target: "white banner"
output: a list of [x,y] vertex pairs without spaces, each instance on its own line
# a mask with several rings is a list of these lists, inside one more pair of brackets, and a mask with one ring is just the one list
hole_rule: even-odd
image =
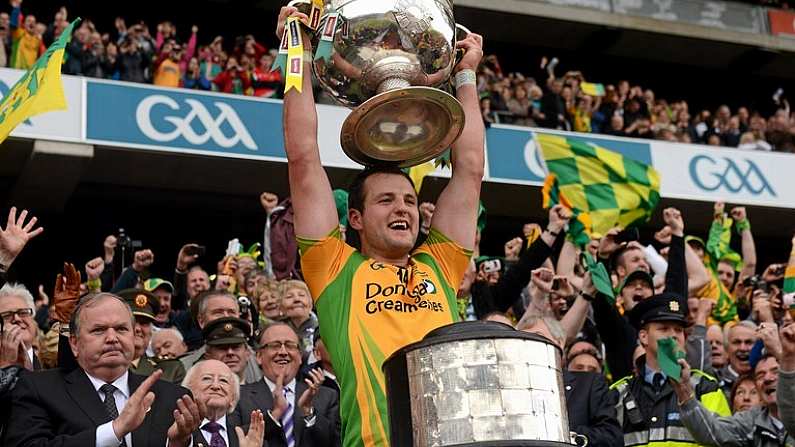
[[[10,134],[12,137],[39,138],[62,141],[78,142],[83,139],[82,131],[83,127],[83,77],[62,76],[64,89],[68,110],[49,112],[30,118],[22,123]],[[13,86],[24,74],[23,70],[0,68],[0,97],[4,97]]]
[[661,174],[661,197],[708,201],[722,200],[730,203],[790,208],[795,208],[795,155],[791,154],[740,150],[727,148],[657,142],[652,143],[652,164]]

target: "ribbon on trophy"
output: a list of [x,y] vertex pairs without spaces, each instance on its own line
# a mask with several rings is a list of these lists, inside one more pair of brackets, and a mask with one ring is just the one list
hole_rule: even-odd
[[321,22],[321,32],[319,42],[315,53],[314,60],[323,60],[327,62],[330,60],[334,49],[333,43],[335,34],[339,23],[340,15],[339,13],[332,9],[324,16]]
[[303,75],[303,45],[300,26],[300,20],[297,16],[288,18],[286,27],[288,35],[287,73],[285,87],[285,94],[294,87],[299,93],[302,91]]
[[324,9],[324,5],[323,0],[312,0],[311,7],[309,15],[309,22],[306,26],[312,30],[312,31],[316,31],[319,27],[323,16]]
[[271,72],[272,71],[280,70],[283,78],[284,78],[286,74],[285,70],[288,56],[288,41],[287,34],[288,28],[285,26],[280,43],[279,50],[278,54],[272,66]]

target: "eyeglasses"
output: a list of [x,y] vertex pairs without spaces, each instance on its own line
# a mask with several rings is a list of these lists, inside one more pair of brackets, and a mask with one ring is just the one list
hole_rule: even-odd
[[15,315],[21,319],[25,317],[29,317],[33,315],[33,310],[29,308],[22,308],[24,309],[13,310],[5,312],[0,313],[0,317],[3,321],[8,322],[12,321]]
[[284,342],[278,341],[266,343],[261,346],[264,349],[275,351],[281,350],[282,347],[284,347],[286,351],[291,352],[289,351],[296,352],[300,350],[299,344],[295,342],[289,341]]

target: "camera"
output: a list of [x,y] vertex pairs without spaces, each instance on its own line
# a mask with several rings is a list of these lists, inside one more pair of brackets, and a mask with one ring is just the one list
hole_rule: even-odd
[[138,249],[142,248],[142,242],[139,240],[134,240],[129,237],[126,233],[125,228],[119,228],[118,233],[117,239],[117,243],[120,248],[129,249]]
[[493,273],[500,272],[502,268],[501,260],[497,259],[494,259],[483,262],[483,269],[484,273]]
[[769,285],[762,277],[758,275],[753,275],[755,276],[748,277],[744,279],[742,284],[743,286],[752,290],[761,290],[766,293],[769,291]]
[[250,308],[252,304],[250,299],[246,296],[238,296],[238,302],[240,313],[241,318],[245,319],[245,316],[249,314]]

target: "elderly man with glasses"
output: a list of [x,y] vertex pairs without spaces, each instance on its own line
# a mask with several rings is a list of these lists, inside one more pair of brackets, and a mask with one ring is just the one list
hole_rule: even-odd
[[10,351],[10,346],[19,346],[19,350],[24,350],[26,354],[25,358],[18,357],[26,362],[26,366],[36,370],[41,369],[40,364],[34,353],[32,345],[37,335],[37,327],[33,318],[35,307],[33,297],[24,286],[15,284],[6,284],[0,290],[0,312],[2,340],[2,345],[4,353],[0,362],[5,362],[5,353]]
[[308,378],[303,381],[296,377],[301,365],[301,347],[296,333],[287,323],[273,323],[262,332],[256,357],[263,371],[263,379],[241,387],[239,404],[231,417],[234,426],[248,426],[251,412],[256,409],[261,409],[267,413],[265,417],[265,441],[269,447],[322,447],[339,445],[340,426],[339,417],[339,396],[334,390],[321,386],[324,376],[321,370],[311,370]]

